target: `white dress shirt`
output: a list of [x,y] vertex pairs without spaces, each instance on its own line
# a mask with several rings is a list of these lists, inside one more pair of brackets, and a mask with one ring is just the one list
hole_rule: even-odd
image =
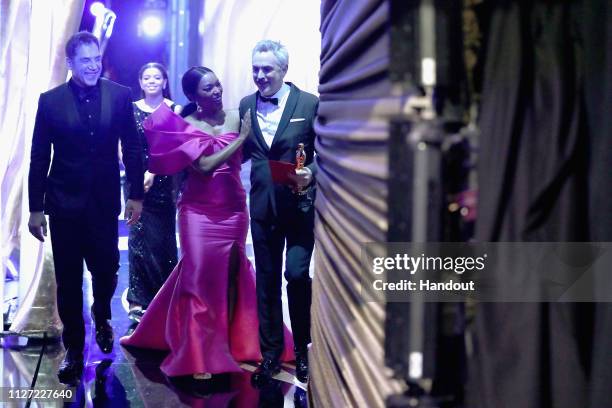
[[275,135],[281,119],[290,91],[290,86],[285,83],[284,82],[280,89],[273,95],[266,98],[278,98],[278,105],[257,99],[257,120],[266,144],[271,147]]

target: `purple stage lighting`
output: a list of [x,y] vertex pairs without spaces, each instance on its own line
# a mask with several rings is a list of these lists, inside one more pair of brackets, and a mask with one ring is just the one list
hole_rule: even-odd
[[142,16],[141,27],[142,33],[146,36],[150,37],[154,37],[160,34],[162,30],[163,26],[163,22],[161,16],[156,13],[147,13]]
[[94,16],[96,17],[103,16],[106,10],[106,8],[104,4],[100,2],[95,2],[91,4],[90,9],[90,13]]
[[158,37],[163,33],[164,29],[167,6],[167,0],[145,0],[139,13],[138,36],[151,38]]

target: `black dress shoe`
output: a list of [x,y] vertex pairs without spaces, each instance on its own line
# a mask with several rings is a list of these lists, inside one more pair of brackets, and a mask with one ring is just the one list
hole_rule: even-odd
[[308,358],[307,351],[302,352],[295,352],[296,360],[296,377],[300,382],[304,383],[308,383]]
[[69,384],[73,384],[77,382],[80,378],[82,374],[84,365],[83,356],[82,351],[75,351],[69,349],[66,353],[64,359],[60,364],[58,372],[58,378],[61,383]]
[[113,348],[114,337],[112,328],[107,320],[97,321],[95,317],[94,311],[92,305],[91,311],[91,315],[95,325],[95,332],[96,342],[103,353],[107,354],[111,352]]
[[132,322],[136,324],[140,323],[145,311],[141,309],[133,309],[128,312],[128,319]]
[[281,368],[279,361],[277,359],[265,358],[264,359],[254,372],[251,378],[251,381],[254,386],[258,388],[264,385],[270,381],[272,377],[280,372]]
[[110,325],[107,321],[100,323],[96,323],[95,327],[96,335],[96,341],[99,347],[103,353],[107,354],[111,352],[113,348],[114,338],[112,327]]

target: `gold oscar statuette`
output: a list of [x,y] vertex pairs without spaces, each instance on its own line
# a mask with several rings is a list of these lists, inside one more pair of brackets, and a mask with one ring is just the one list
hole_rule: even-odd
[[[296,170],[305,168],[304,167],[304,166],[306,159],[306,154],[303,143],[299,143],[297,148],[296,151]],[[306,193],[301,187],[297,186],[293,190],[295,194],[302,195],[306,194]]]

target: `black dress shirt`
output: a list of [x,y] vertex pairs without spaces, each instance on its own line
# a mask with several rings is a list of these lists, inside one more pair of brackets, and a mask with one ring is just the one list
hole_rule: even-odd
[[100,118],[101,102],[99,81],[95,86],[89,87],[82,87],[76,84],[73,79],[70,79],[68,84],[75,97],[76,105],[81,121],[87,129],[89,137],[94,137],[99,125]]

